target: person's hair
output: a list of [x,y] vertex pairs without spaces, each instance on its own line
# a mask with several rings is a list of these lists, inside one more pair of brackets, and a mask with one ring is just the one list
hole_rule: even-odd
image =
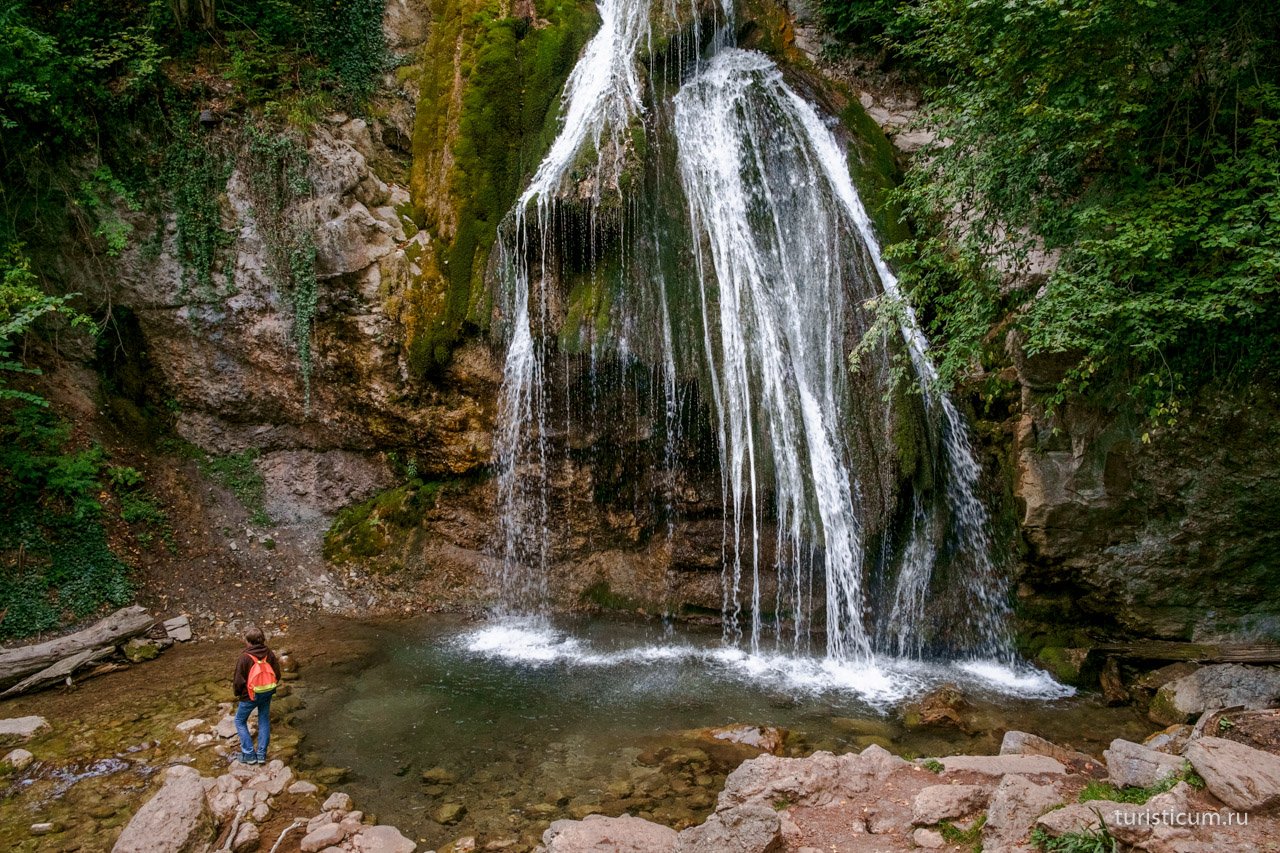
[[252,645],[261,645],[265,644],[265,635],[262,629],[255,625],[249,627],[244,634],[244,638],[246,642]]

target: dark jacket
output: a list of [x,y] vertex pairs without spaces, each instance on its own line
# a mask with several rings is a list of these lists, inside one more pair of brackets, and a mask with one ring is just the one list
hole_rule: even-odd
[[250,701],[247,689],[247,679],[253,663],[251,656],[260,660],[265,656],[276,676],[277,684],[281,679],[281,668],[275,653],[264,645],[259,645],[245,648],[241,654],[236,666],[233,679],[233,691],[237,701]]

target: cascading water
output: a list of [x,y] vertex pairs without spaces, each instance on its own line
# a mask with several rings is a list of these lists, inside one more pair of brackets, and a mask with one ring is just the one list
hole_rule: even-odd
[[[625,132],[630,118],[643,110],[641,82],[633,60],[639,45],[648,34],[648,0],[602,0],[598,7],[602,23],[565,83],[563,127],[516,206],[499,246],[501,267],[505,277],[503,312],[511,327],[500,397],[495,452],[498,473],[499,513],[503,548],[501,576],[497,578],[502,611],[508,615],[538,616],[545,597],[548,565],[548,469],[544,335],[535,335],[531,305],[530,239],[539,238],[542,263],[538,285],[539,327],[545,330],[548,244],[552,233],[552,206],[583,146],[590,144],[596,152],[595,203],[611,167],[615,175],[625,155]],[[527,221],[532,206],[535,222]]]
[[[723,603],[726,638],[732,646],[744,640],[752,653],[805,651],[817,622],[825,629],[828,661],[867,663],[875,651],[916,657],[939,646],[925,641],[941,550],[946,552],[947,591],[968,629],[948,630],[951,655],[1011,659],[1005,627],[1005,591],[992,556],[988,514],[977,496],[980,471],[958,409],[937,388],[925,341],[884,260],[837,140],[813,107],[786,85],[779,70],[762,54],[727,47],[733,26],[721,25],[709,40],[708,61],[696,56],[665,120],[675,136],[678,174],[690,216],[686,250],[695,271],[685,283],[670,280],[659,263],[624,275],[636,303],[651,305],[653,335],[644,354],[664,393],[668,475],[676,462],[678,373],[695,361],[713,411],[726,520]],[[556,287],[557,207],[566,197],[586,211],[587,231],[593,235],[603,193],[618,191],[636,120],[651,119],[636,53],[651,43],[648,0],[600,0],[601,25],[565,84],[562,130],[505,223],[499,244],[500,306],[509,336],[495,445],[501,533],[500,613],[536,617],[544,608],[550,564],[550,484],[559,463],[548,438],[547,367],[553,335],[549,293]],[[856,396],[845,354],[868,325],[864,303],[882,293],[904,304],[901,334],[921,391],[941,499],[910,489],[906,536],[897,543],[876,526],[867,505],[886,501],[882,487],[869,499],[864,473],[872,458],[848,432],[854,414],[887,430],[894,416],[871,389],[889,387],[889,353],[884,351]],[[698,333],[679,341],[668,291],[690,286]],[[632,358],[628,342],[645,323],[624,305],[615,311],[618,359]],[[655,224],[640,224],[625,240],[649,241],[652,257],[669,249]],[[869,601],[868,575],[875,570],[893,578],[885,602]],[[873,538],[887,557],[867,558]]]

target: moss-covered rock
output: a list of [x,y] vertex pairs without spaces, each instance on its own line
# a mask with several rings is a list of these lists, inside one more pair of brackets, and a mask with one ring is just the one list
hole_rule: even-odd
[[414,369],[430,372],[446,362],[467,324],[485,326],[489,306],[483,280],[499,224],[518,196],[521,187],[554,137],[559,92],[594,24],[593,4],[568,0],[539,0],[531,17],[511,17],[508,5],[492,0],[438,0],[432,3],[433,28],[424,52],[420,99],[414,133],[411,185],[414,217],[437,238],[410,290],[406,322],[407,344]]

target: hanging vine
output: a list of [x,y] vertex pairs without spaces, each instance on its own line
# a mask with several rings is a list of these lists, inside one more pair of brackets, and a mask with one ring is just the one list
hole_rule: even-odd
[[310,411],[313,354],[311,340],[318,295],[315,267],[316,251],[310,220],[302,203],[312,195],[312,185],[306,174],[309,156],[299,139],[286,132],[272,133],[250,122],[245,129],[246,140],[245,165],[254,217],[267,249],[267,271],[272,283],[290,302],[293,315],[293,336],[304,386],[304,406]]

